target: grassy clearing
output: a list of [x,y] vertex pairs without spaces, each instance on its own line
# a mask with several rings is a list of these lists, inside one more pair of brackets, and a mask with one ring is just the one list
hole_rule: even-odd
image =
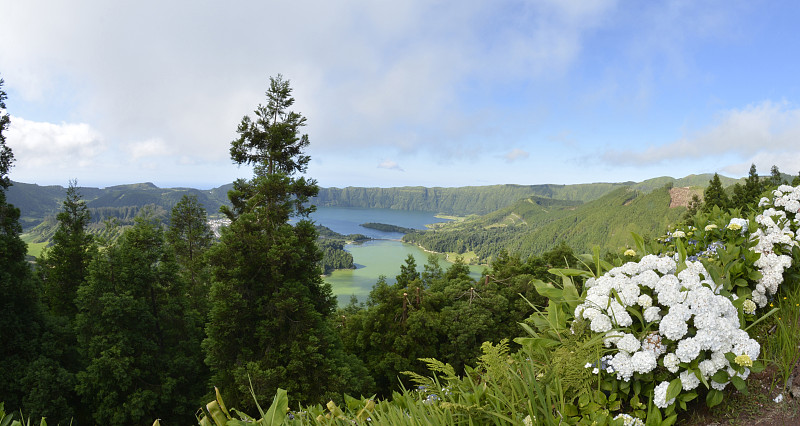
[[452,221],[456,222],[460,222],[466,219],[468,217],[464,216],[459,216],[440,214],[436,214],[434,217],[441,219],[449,220]]
[[27,254],[38,258],[43,250],[48,244],[48,242],[31,242],[32,236],[28,234],[21,234],[21,239],[27,243],[27,247],[28,249]]

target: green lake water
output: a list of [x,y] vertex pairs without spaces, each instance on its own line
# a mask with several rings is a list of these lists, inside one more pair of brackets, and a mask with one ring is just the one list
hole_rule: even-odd
[[[376,239],[361,243],[348,245],[344,248],[352,254],[357,270],[337,270],[323,279],[330,284],[341,305],[348,304],[352,294],[362,301],[366,299],[373,286],[381,275],[386,276],[388,283],[393,283],[408,255],[414,256],[418,272],[422,272],[429,254],[416,246],[398,241],[403,235],[398,233],[388,233],[360,227],[359,224],[369,222],[383,223],[418,229],[425,229],[425,225],[443,221],[430,212],[406,211],[383,209],[368,209],[333,207],[321,207],[311,216],[314,221],[342,234],[360,233]],[[480,277],[483,267],[470,266],[471,276],[476,279]],[[444,271],[452,264],[440,255],[440,265]]]

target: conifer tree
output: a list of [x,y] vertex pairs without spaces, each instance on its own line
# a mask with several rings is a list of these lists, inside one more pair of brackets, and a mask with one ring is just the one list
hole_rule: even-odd
[[785,182],[782,177],[778,167],[774,164],[771,168],[771,173],[770,177],[769,184],[770,185],[776,188],[781,185],[785,183]]
[[[251,180],[238,179],[228,195],[233,207],[221,209],[231,220],[230,226],[222,229],[220,242],[212,247],[209,254],[212,270],[211,307],[204,346],[207,363],[213,372],[212,384],[222,390],[226,401],[231,401],[238,407],[251,407],[250,382],[259,401],[268,401],[280,386],[301,402],[320,402],[343,390],[345,379],[342,375],[343,354],[341,344],[329,321],[336,304],[330,285],[321,280],[319,264],[321,256],[316,244],[317,232],[307,217],[314,209],[303,204],[318,192],[317,182],[296,176],[305,172],[310,158],[302,152],[308,144],[308,137],[299,133],[306,120],[302,115],[289,110],[294,102],[288,82],[279,75],[270,79],[266,106],[260,104],[255,111],[255,120],[245,115],[238,128],[239,137],[231,143],[231,156],[235,163],[253,165],[255,174]],[[288,222],[291,216],[299,219],[294,226]]]
[[172,209],[169,222],[169,227],[166,233],[166,240],[175,252],[176,260],[180,268],[180,275],[187,284],[193,304],[204,316],[207,312],[207,298],[210,282],[210,275],[205,256],[207,251],[213,243],[213,234],[207,222],[206,210],[199,202],[196,195],[184,195],[178,203]]
[[202,334],[202,318],[191,308],[186,295],[186,287],[178,275],[178,267],[173,254],[166,245],[161,223],[145,211],[115,244],[103,250],[90,265],[87,283],[79,288],[76,327],[80,348],[86,360],[86,368],[77,375],[77,390],[90,410],[95,424],[142,424],[155,418],[173,422],[185,421],[196,409],[197,400],[205,391],[205,376],[200,345]]
[[724,210],[730,207],[730,201],[722,185],[718,174],[716,172],[710,181],[704,192],[704,200],[702,208],[702,211],[707,213],[712,210],[714,206],[716,206],[723,210]]
[[54,314],[66,316],[71,322],[77,312],[75,301],[78,287],[86,278],[90,261],[96,252],[93,236],[85,231],[91,219],[91,215],[78,190],[75,181],[70,181],[62,209],[57,216],[58,226],[53,238],[53,245],[45,251],[39,262],[42,267],[42,273],[48,305]]
[[400,266],[400,274],[396,276],[396,285],[400,287],[406,287],[412,282],[420,278],[415,259],[412,254],[408,254],[404,264]]
[[25,390],[21,383],[27,367],[36,355],[41,323],[40,289],[26,260],[27,246],[20,238],[22,228],[19,221],[21,211],[7,202],[6,192],[12,183],[8,175],[14,160],[13,152],[6,144],[5,134],[10,122],[5,103],[7,96],[3,88],[4,81],[0,78],[0,401],[5,401],[8,407],[20,408]]
[[744,185],[736,184],[734,187],[734,194],[732,202],[732,207],[742,209],[742,212],[747,212],[752,205],[756,205],[763,190],[763,183],[761,182],[756,170],[756,167],[753,163],[750,168],[749,173]]

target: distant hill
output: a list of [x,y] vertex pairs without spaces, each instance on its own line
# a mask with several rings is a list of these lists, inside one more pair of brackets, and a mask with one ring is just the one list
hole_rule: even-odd
[[686,207],[671,207],[670,186],[653,190],[648,193],[634,189],[634,185],[618,188],[595,200],[577,205],[572,202],[531,197],[489,214],[439,226],[433,230],[407,234],[403,240],[418,244],[427,249],[439,252],[474,253],[479,260],[486,261],[494,257],[503,250],[526,257],[544,252],[563,242],[578,252],[589,252],[594,244],[600,244],[603,250],[619,250],[631,243],[630,232],[635,232],[641,235],[658,236],[669,225],[678,222]]
[[[537,200],[534,204],[541,206],[545,204],[544,199],[557,200],[553,205],[566,203],[573,206],[599,199],[613,191],[623,188],[633,189],[646,193],[669,184],[676,186],[705,187],[713,174],[687,176],[683,178],[659,177],[640,182],[604,183],[594,183],[567,185],[544,184],[540,185],[498,185],[449,188],[439,187],[430,188],[422,187],[374,188],[357,187],[337,188],[321,188],[318,196],[312,199],[312,203],[321,206],[329,206],[394,209],[399,210],[419,210],[460,216],[489,214],[513,205],[523,199]],[[151,183],[137,183],[104,188],[80,187],[79,190],[93,215],[94,220],[99,223],[108,218],[131,219],[144,205],[151,205],[158,211],[169,212],[184,194],[195,194],[211,216],[217,214],[221,205],[228,203],[227,194],[231,184],[208,190],[201,190],[189,188],[160,188]],[[23,228],[30,230],[58,212],[64,199],[66,189],[61,186],[42,186],[35,184],[15,182],[7,191],[8,201],[21,209]],[[722,177],[724,186],[730,185],[740,180]],[[41,235],[50,234],[49,230],[40,230]]]
[[[210,190],[200,190],[189,188],[160,188],[151,183],[134,184],[113,186],[105,188],[79,187],[79,191],[93,215],[94,222],[110,217],[124,217],[133,214],[146,205],[151,205],[161,210],[170,211],[184,194],[194,194],[210,214],[217,213],[221,205],[227,203],[227,186]],[[14,182],[7,192],[9,202],[20,209],[23,227],[29,229],[41,223],[48,217],[57,214],[65,197],[66,188],[61,186],[42,186],[33,184]]]

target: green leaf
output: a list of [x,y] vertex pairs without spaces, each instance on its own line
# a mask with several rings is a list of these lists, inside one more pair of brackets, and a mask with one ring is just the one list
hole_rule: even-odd
[[708,407],[714,407],[722,402],[724,396],[722,392],[718,390],[714,389],[710,389],[708,395],[707,393],[706,402]]
[[554,286],[550,283],[546,283],[540,280],[533,280],[534,285],[537,292],[541,295],[549,299],[557,300],[561,299],[563,294],[563,290]]
[[676,246],[679,254],[678,271],[679,273],[682,269],[680,268],[682,264],[684,269],[686,268],[685,262],[687,256],[686,249],[681,238],[675,238]]
[[736,362],[735,361],[736,355],[732,352],[728,352],[724,354],[724,355],[727,361],[732,365]]
[[225,426],[228,419],[223,413],[218,402],[216,400],[209,402],[206,406],[211,418],[213,419],[216,426]]
[[592,273],[588,271],[576,269],[566,268],[552,268],[547,270],[550,273],[562,277],[573,277],[575,276],[589,278],[593,277]]
[[652,405],[647,416],[646,425],[660,426],[662,422],[662,417],[660,409],[653,405]]
[[737,376],[733,376],[732,378],[731,376],[731,382],[736,388],[736,389],[745,394],[748,394],[748,391],[746,383],[741,377]]
[[674,424],[677,420],[677,414],[672,414],[672,415],[663,420],[663,423],[662,421],[661,426],[670,426]]
[[638,253],[642,255],[646,254],[644,244],[644,240],[641,236],[634,232],[631,232],[632,239],[634,240],[634,244],[636,248]]
[[730,377],[726,370],[719,370],[712,376],[712,380],[718,383],[725,383],[729,381]]
[[564,415],[571,417],[576,416],[580,413],[578,409],[575,405],[571,404],[566,404],[564,407]]
[[762,372],[765,368],[765,366],[763,362],[759,361],[754,361],[752,366],[750,368],[751,373],[758,373]]
[[272,404],[265,415],[258,423],[262,426],[278,426],[282,424],[286,416],[286,412],[288,411],[288,398],[286,390],[278,388]]
[[682,384],[680,378],[675,378],[677,379],[672,380],[668,386],[666,394],[666,400],[670,400],[677,397],[680,393],[682,389]]

